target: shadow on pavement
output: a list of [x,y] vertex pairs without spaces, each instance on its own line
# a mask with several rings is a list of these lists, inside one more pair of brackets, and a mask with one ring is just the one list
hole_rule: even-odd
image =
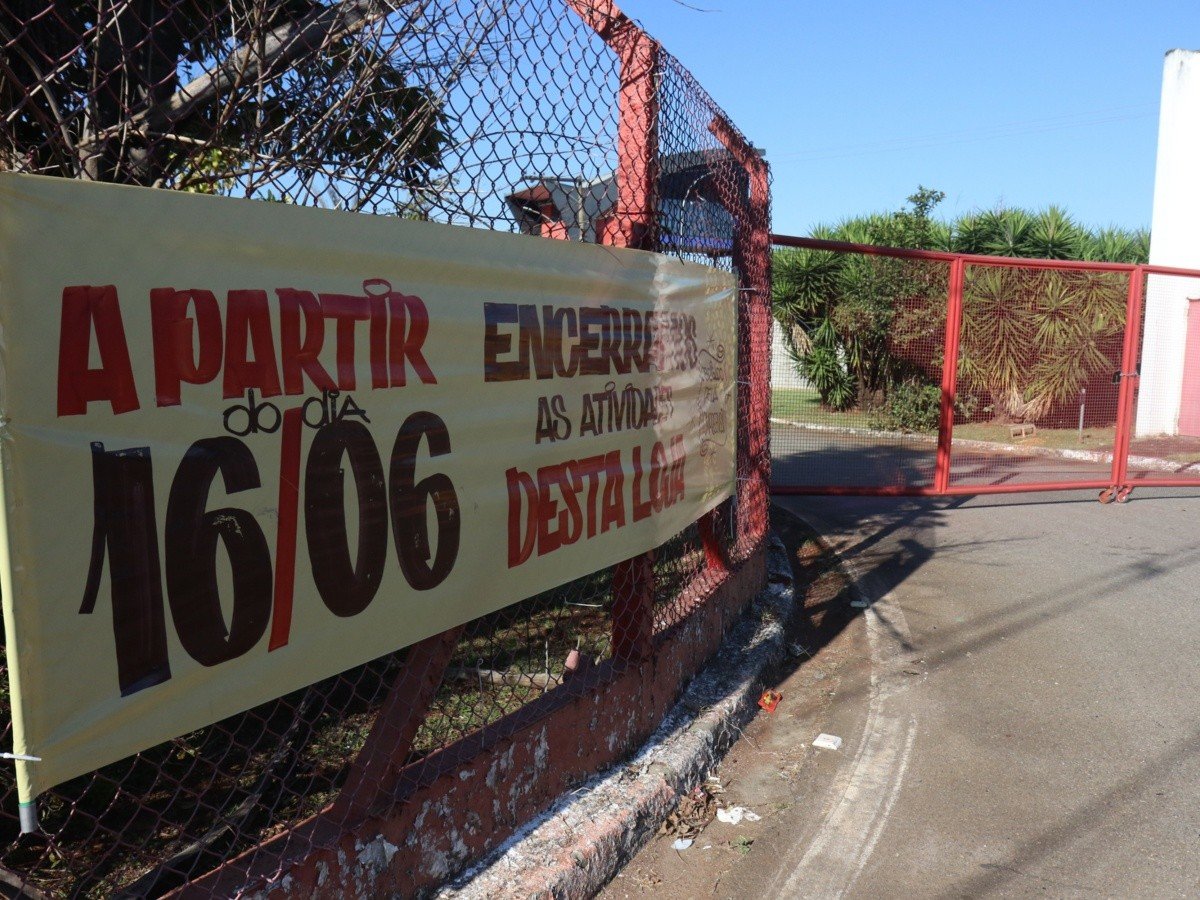
[[[835,504],[839,522],[823,523],[819,511],[808,517],[805,497],[788,497],[784,502],[805,517],[807,524],[776,503],[771,519],[789,551],[799,591],[821,572],[805,568],[803,548],[817,530],[825,537],[838,536],[838,552],[853,562],[851,575],[834,596],[817,596],[810,602],[798,603],[790,631],[810,656],[830,643],[860,612],[848,603],[856,596],[873,602],[899,589],[936,554],[965,553],[977,545],[1040,540],[1036,536],[990,539],[985,542],[955,542],[935,539],[934,531],[947,526],[950,511],[982,512],[995,507],[1031,507],[1063,503],[1095,503],[1094,499],[1077,495],[1044,497],[1005,495],[976,500],[970,497],[940,498],[852,497],[820,499],[823,510]],[[905,635],[898,635],[906,649],[922,655],[921,666],[928,675],[999,642],[1022,635],[1047,622],[1077,614],[1081,609],[1136,586],[1148,586],[1164,574],[1200,563],[1200,547],[1187,547],[1134,559],[1115,557],[1108,568],[1064,586],[1025,589],[1012,601],[972,616],[967,626],[938,632],[936,659],[927,647],[910,646]],[[1021,869],[1085,834],[1100,829],[1124,800],[1200,751],[1200,732],[1153,759],[1100,797],[1055,822],[1045,823],[1035,835],[1018,847],[1014,865],[989,865],[978,875],[955,887],[971,897],[1003,888]],[[890,456],[877,448],[857,448],[854,459],[841,465],[858,473],[903,473],[906,478],[923,471],[920,454],[910,453]],[[832,470],[826,452],[790,457],[776,463],[777,480],[787,477],[790,465],[807,472]],[[1196,498],[1194,489],[1187,493],[1157,493],[1157,499]],[[800,667],[805,659],[796,659],[778,674],[782,680]],[[1020,577],[1007,568],[997,577]],[[853,689],[840,697],[843,701],[856,698]],[[860,700],[868,688],[857,689]]]

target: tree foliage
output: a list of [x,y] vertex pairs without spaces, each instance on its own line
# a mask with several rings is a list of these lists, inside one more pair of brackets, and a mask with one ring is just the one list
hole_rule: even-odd
[[[773,295],[774,309],[796,369],[820,394],[823,403],[833,409],[860,408],[870,410],[921,394],[922,387],[939,384],[942,365],[949,264],[807,249],[788,249],[775,252]],[[1009,267],[968,266],[964,282],[962,338],[959,351],[960,416],[967,409],[1002,420],[1037,421],[1077,398],[1080,390],[1110,372],[1123,335],[1127,278],[1118,274]],[[970,214],[948,223],[931,217],[943,193],[921,187],[900,211],[856,218],[813,231],[815,237],[865,244],[1042,259],[1071,259],[1139,263],[1148,257],[1148,234],[1110,228],[1093,232],[1079,225],[1062,209],[1052,206],[1040,212],[1006,209]]]
[[87,4],[62,0],[10,0],[0,5],[0,44],[4,49],[4,65],[0,67],[0,103],[7,116],[0,130],[0,167],[68,177],[215,192],[264,190],[289,180],[304,182],[310,195],[333,183],[351,183],[355,192],[386,178],[391,188],[423,186],[438,167],[446,141],[444,113],[433,89],[413,82],[414,69],[402,52],[405,41],[438,24],[422,18],[425,4],[388,0],[99,0]]
[[[939,288],[939,272],[923,262],[820,250],[799,249],[776,252],[773,274],[773,303],[776,316],[784,329],[785,341],[801,375],[819,391],[823,403],[836,410],[858,405],[869,409],[883,402],[891,386],[899,380],[920,375],[920,355],[897,353],[893,345],[897,331],[904,333],[909,344],[916,344],[926,327],[918,318]],[[814,233],[816,237],[876,245],[928,248],[939,239],[939,225],[928,215],[944,195],[923,188],[909,198],[910,206],[894,213],[849,220]]]

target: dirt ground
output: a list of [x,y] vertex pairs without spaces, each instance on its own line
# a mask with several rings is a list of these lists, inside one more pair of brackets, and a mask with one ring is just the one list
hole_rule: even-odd
[[[835,730],[829,716],[834,699],[845,690],[859,690],[868,675],[862,623],[850,602],[847,580],[831,555],[823,551],[807,529],[786,513],[773,514],[773,523],[788,549],[797,585],[796,613],[789,624],[790,662],[769,676],[767,684],[784,695],[774,713],[759,712],[707,783],[684,802],[662,830],[599,895],[607,900],[658,895],[677,897],[753,897],[757,871],[765,868],[778,841],[793,841],[796,837],[789,823],[811,794],[827,782],[842,752],[818,749],[811,745],[818,734]],[[735,825],[716,819],[717,809],[729,811],[739,806],[752,813]],[[674,849],[678,838],[694,841],[687,850]]]
[[1194,437],[1181,435],[1136,438],[1131,441],[1130,451],[1133,455],[1173,460],[1185,464],[1200,462],[1200,437]]

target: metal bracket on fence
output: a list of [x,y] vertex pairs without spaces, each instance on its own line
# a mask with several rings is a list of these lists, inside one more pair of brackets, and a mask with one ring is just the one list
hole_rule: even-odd
[[1140,377],[1142,367],[1141,362],[1138,362],[1133,372],[1127,372],[1117,371],[1113,373],[1112,380],[1112,384],[1118,384],[1122,378]]

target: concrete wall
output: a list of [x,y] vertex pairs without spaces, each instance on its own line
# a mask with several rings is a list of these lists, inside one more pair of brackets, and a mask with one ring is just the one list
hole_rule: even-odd
[[787,350],[778,321],[772,319],[771,336],[771,383],[774,388],[793,388],[810,387],[809,383],[798,374]]
[[[1166,55],[1162,88],[1151,241],[1150,262],[1157,265],[1200,269],[1200,51],[1173,50]],[[1187,331],[1188,297],[1200,297],[1200,284],[1196,280],[1151,276],[1147,284],[1141,379],[1136,425],[1136,435],[1177,434]]]
[[792,377],[793,367],[782,338],[781,330],[778,322],[773,320],[771,330],[771,379],[773,387],[789,383]]

